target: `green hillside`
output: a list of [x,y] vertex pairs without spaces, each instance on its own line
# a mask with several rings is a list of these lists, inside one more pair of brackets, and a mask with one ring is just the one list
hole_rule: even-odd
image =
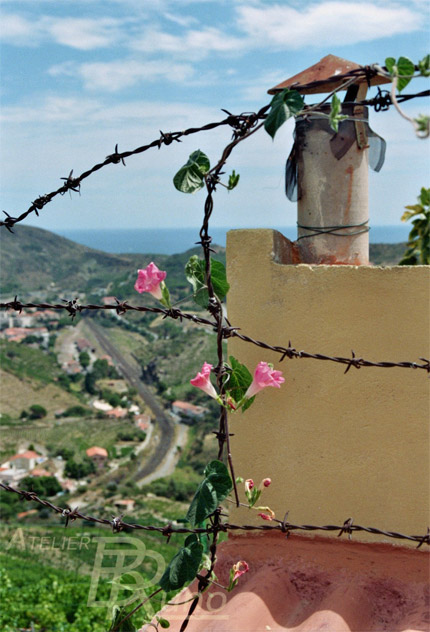
[[[48,291],[54,296],[67,295],[71,292],[84,292],[88,294],[97,289],[106,288],[110,294],[122,299],[135,294],[133,288],[137,268],[145,267],[151,260],[157,261],[157,266],[167,271],[170,289],[181,294],[189,288],[183,273],[185,263],[192,254],[201,252],[198,247],[183,253],[174,255],[136,254],[119,255],[106,253],[83,246],[48,231],[31,226],[16,225],[14,235],[4,230],[0,230],[0,295],[25,294]],[[404,252],[406,244],[370,244],[370,261],[376,265],[396,265]],[[218,253],[213,256],[222,260],[225,252],[223,248],[215,247]]]
[[66,289],[85,288],[89,286],[101,285],[109,279],[108,271],[114,269],[119,273],[128,271],[130,263],[121,256],[113,255],[90,249],[47,231],[37,228],[18,225],[12,235],[5,230],[0,231],[1,262],[0,271],[1,294],[45,290],[53,284],[59,284]]
[[[133,287],[136,277],[136,269],[145,267],[152,260],[156,261],[159,268],[167,271],[170,290],[181,294],[189,288],[184,275],[184,267],[191,254],[199,253],[201,249],[197,247],[184,253],[174,255],[136,254],[119,255],[106,253],[83,246],[48,231],[30,226],[16,225],[13,234],[0,229],[0,295],[19,294],[22,299],[32,293],[43,292],[58,298],[70,296],[70,293],[83,292],[87,294],[104,289],[110,294],[122,299],[136,295]],[[218,253],[213,257],[223,259],[224,249],[214,246]]]

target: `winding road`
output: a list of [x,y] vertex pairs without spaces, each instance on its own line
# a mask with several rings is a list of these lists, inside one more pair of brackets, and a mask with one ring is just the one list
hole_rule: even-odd
[[131,364],[123,357],[121,353],[112,343],[102,327],[96,323],[90,318],[86,318],[85,323],[94,335],[102,348],[113,360],[116,367],[128,383],[135,388],[155,416],[159,431],[158,444],[155,451],[148,458],[141,469],[135,474],[134,479],[138,482],[153,474],[154,470],[159,468],[173,448],[173,443],[175,436],[175,431],[173,423],[167,416],[165,412],[150,389],[143,384],[140,378],[140,370]]

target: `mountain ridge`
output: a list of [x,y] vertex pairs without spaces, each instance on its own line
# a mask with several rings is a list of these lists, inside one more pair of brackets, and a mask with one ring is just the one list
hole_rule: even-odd
[[[13,235],[5,231],[0,231],[0,294],[9,296],[17,293],[66,292],[82,292],[89,294],[97,289],[120,284],[129,284],[137,269],[144,267],[152,260],[156,261],[158,266],[169,273],[169,284],[179,288],[186,287],[184,268],[185,264],[191,255],[202,252],[198,246],[182,253],[170,255],[145,253],[137,254],[113,254],[85,246],[47,230],[31,226],[15,226]],[[372,263],[376,265],[396,265],[404,252],[406,244],[370,244],[370,255]],[[225,248],[214,245],[214,257],[225,261]]]
[[[170,273],[170,281],[177,285],[181,275],[185,284],[183,268],[190,255],[200,252],[199,246],[178,255],[164,255],[147,253],[137,254],[116,254],[108,253],[85,246],[46,230],[31,226],[16,226],[13,235],[0,230],[0,293],[4,295],[24,292],[37,293],[43,291],[79,291],[90,293],[97,288],[107,287],[112,284],[129,280],[130,274],[135,275],[137,269],[144,267],[152,260],[156,261],[158,266]],[[224,248],[214,247],[222,255]]]

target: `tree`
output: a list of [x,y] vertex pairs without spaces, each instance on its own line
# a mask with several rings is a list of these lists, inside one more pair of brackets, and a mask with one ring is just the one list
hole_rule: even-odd
[[90,364],[90,357],[88,353],[89,352],[83,351],[79,354],[79,361],[83,369],[86,369]]
[[61,486],[58,481],[54,476],[43,476],[39,477],[27,476],[21,480],[20,486],[24,489],[31,490],[35,492],[38,496],[45,497],[43,496],[49,497],[55,495],[62,490]]
[[418,204],[406,206],[407,211],[402,215],[401,220],[406,221],[415,218],[412,222],[413,226],[409,234],[408,247],[399,264],[400,265],[426,265],[430,264],[430,188],[423,187],[418,198]]
[[46,416],[47,415],[47,411],[43,406],[35,404],[30,406],[30,419],[40,419]]
[[94,369],[91,373],[87,373],[85,376],[85,381],[84,383],[85,389],[90,395],[94,395],[97,393],[96,384],[97,377],[94,374]]
[[76,462],[73,460],[67,460],[65,467],[65,474],[71,478],[80,479],[90,474],[94,473],[96,469],[94,464],[89,458],[85,458],[80,462]]

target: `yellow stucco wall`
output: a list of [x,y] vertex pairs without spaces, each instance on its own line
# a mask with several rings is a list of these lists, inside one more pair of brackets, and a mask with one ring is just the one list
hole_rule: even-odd
[[[345,376],[343,365],[309,359],[280,360],[278,355],[237,339],[230,339],[228,351],[252,371],[260,360],[270,362],[283,371],[286,382],[280,389],[268,388],[257,395],[254,405],[247,412],[230,415],[231,444],[236,474],[258,481],[268,475],[273,481],[260,500],[260,504],[268,504],[281,520],[288,509],[290,521],[297,524],[340,524],[351,516],[356,524],[411,534],[425,534],[429,521],[429,379],[426,371],[401,368],[352,368]],[[229,320],[246,334],[274,345],[287,346],[289,339],[297,350],[349,357],[353,348],[357,355],[369,360],[418,361],[420,357],[430,357],[429,331],[430,267],[381,267],[286,265],[282,263],[288,250],[287,243],[279,232],[266,230],[232,230],[227,237],[227,265],[230,290],[227,303]],[[243,524],[261,521],[253,510],[233,508],[231,522]],[[378,541],[382,539],[356,533],[354,539]]]

